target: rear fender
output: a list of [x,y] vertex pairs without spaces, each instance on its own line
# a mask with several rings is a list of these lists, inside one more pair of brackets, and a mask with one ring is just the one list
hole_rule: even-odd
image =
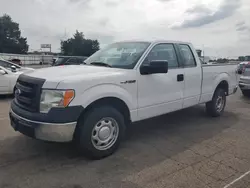
[[[230,75],[227,73],[222,73],[216,77],[214,81],[214,84],[213,89],[214,87],[213,91],[215,92],[216,89],[221,82],[226,81],[230,87]],[[228,92],[227,90],[226,92]]]

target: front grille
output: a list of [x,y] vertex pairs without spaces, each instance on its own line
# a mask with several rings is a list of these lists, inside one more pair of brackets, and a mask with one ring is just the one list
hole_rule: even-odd
[[15,102],[19,107],[31,112],[37,112],[39,111],[39,107],[41,91],[42,86],[45,80],[43,79],[39,79],[31,77],[24,75],[20,75],[17,81],[16,86],[15,98]]

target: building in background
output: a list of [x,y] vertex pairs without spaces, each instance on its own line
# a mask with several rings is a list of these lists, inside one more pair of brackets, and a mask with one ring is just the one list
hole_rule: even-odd
[[203,50],[197,49],[196,51],[199,57],[201,57],[202,51]]
[[246,56],[239,56],[238,59],[240,61],[250,61],[250,55]]
[[245,56],[245,61],[250,61],[250,56]]

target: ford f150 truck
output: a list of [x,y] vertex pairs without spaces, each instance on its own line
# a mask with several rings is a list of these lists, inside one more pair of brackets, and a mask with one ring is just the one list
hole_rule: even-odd
[[118,147],[124,135],[126,127],[129,123],[138,121],[186,108],[199,104],[206,103],[206,111],[213,117],[219,116],[223,113],[227,96],[236,92],[238,83],[236,73],[236,65],[202,66],[195,50],[191,44],[183,42],[165,41],[156,41],[152,42],[142,41],[127,41],[114,43],[100,50],[87,59],[83,65],[74,65],[54,67],[39,69],[33,72],[20,75],[16,85],[17,90],[15,98],[11,103],[10,118],[12,127],[25,135],[42,140],[58,142],[67,142],[74,141],[85,155],[95,159],[99,159],[112,154]]

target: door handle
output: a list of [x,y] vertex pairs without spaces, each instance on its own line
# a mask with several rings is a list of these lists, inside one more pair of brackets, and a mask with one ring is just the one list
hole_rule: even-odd
[[182,74],[178,74],[177,77],[177,81],[179,82],[184,81],[184,75]]

